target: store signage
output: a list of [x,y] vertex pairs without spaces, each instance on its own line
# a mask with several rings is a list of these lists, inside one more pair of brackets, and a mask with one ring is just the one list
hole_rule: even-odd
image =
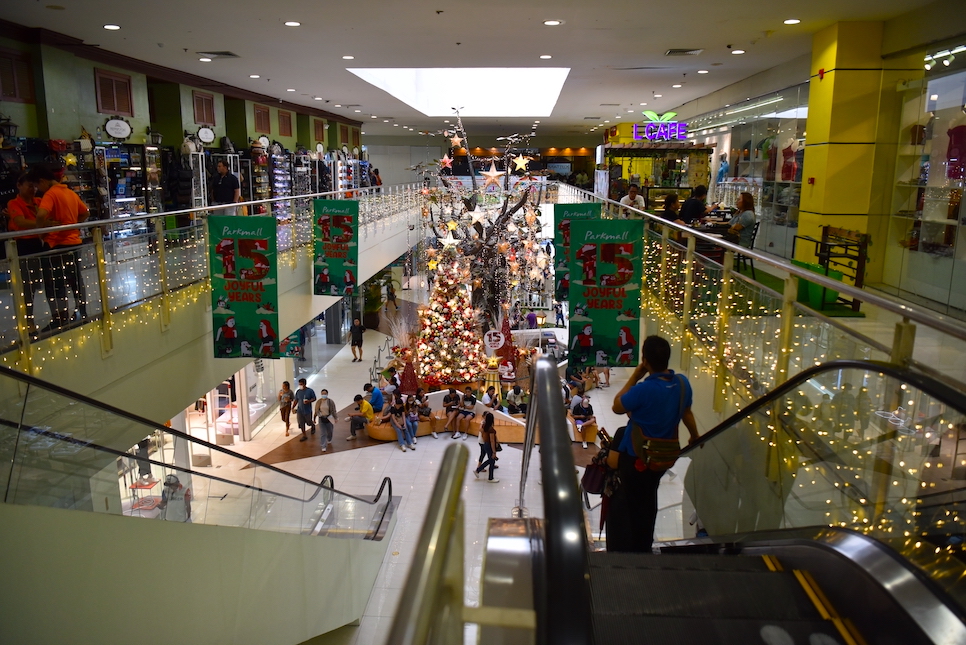
[[351,200],[316,200],[314,202],[314,230],[315,234],[314,251],[314,295],[351,296],[356,285],[356,274],[358,267],[358,224],[359,202]]
[[281,356],[277,334],[278,325],[277,242],[275,217],[210,216],[207,221],[209,234],[209,257],[211,269],[212,324],[214,342],[214,357],[219,358],[253,357],[274,358]]
[[592,219],[599,219],[601,215],[601,204],[583,203],[579,204],[554,204],[554,233],[555,277],[555,300],[560,301],[569,299],[570,271],[569,251],[571,244],[571,228],[573,220]]
[[499,331],[491,330],[484,334],[484,343],[487,349],[494,351],[501,349],[506,341],[506,337]]
[[683,140],[687,137],[688,127],[687,122],[674,121],[675,112],[668,112],[662,115],[658,115],[652,111],[647,110],[642,113],[650,120],[642,124],[634,123],[633,128],[633,139],[638,140],[664,141],[677,140]]
[[641,295],[644,222],[640,220],[598,220],[574,221],[571,226],[572,245],[570,267],[570,342],[569,362],[572,367],[603,366],[633,367],[637,365],[639,357],[639,327]]
[[125,140],[132,135],[132,125],[124,119],[120,117],[115,116],[106,121],[104,129],[106,133],[114,139],[121,140]]
[[214,130],[208,127],[200,127],[197,133],[198,138],[205,144],[209,144],[214,142],[216,136]]

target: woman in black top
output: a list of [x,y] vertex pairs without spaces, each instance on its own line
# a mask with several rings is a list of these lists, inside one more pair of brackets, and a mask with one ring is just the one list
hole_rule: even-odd
[[450,424],[455,424],[455,420],[461,403],[461,398],[457,391],[453,388],[449,388],[449,393],[443,398],[443,403],[446,415],[446,423],[444,426],[444,431],[449,430],[454,431]]

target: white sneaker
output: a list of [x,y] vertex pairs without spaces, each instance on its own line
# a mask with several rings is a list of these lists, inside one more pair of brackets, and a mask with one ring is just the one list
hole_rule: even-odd
[[356,436],[354,435],[350,435],[346,437],[346,440],[351,440],[356,439]]
[[459,432],[454,432],[452,436],[452,439],[459,439],[461,435]]
[[408,447],[410,450],[415,451],[415,448],[413,444],[409,444]]
[[322,452],[327,452],[328,445],[322,447]]
[[466,440],[467,436],[469,436],[469,433],[467,432],[463,434],[462,437],[463,440]]
[[416,445],[418,442],[417,438],[415,437],[414,436],[412,443],[414,445]]
[[588,445],[586,441],[585,440],[582,444],[583,449],[587,449]]
[[500,480],[496,478],[492,478],[494,479],[488,479],[487,481],[490,483],[499,483]]
[[480,474],[481,474],[479,470],[474,470],[474,475],[476,479],[479,479]]
[[402,452],[406,452],[407,450],[405,446],[403,445],[399,445],[399,447]]
[[438,435],[434,430],[431,434],[434,439],[438,439]]

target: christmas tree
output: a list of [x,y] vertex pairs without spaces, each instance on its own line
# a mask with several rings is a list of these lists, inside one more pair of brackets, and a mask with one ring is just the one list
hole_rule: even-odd
[[424,382],[430,385],[439,385],[470,382],[478,379],[485,365],[485,354],[478,330],[477,312],[472,308],[468,290],[469,272],[453,246],[446,246],[430,264],[436,272],[436,279],[428,307],[420,310],[421,330],[417,348],[420,369]]

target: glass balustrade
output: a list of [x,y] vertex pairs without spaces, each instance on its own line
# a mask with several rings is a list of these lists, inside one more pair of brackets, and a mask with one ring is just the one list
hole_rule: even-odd
[[[312,535],[372,539],[383,527],[391,497],[391,485],[373,500],[345,494],[197,440],[18,377],[6,369],[0,372],[0,478],[6,503],[33,505],[157,520],[177,521]],[[123,438],[133,435],[145,437],[131,448]]]
[[819,368],[805,378],[792,380],[721,426],[701,445],[686,453],[685,492],[708,533],[717,537],[756,531],[826,525],[849,528],[883,541],[914,562],[966,604],[966,546],[966,433],[966,397],[923,378],[915,385],[900,372],[884,366]]

